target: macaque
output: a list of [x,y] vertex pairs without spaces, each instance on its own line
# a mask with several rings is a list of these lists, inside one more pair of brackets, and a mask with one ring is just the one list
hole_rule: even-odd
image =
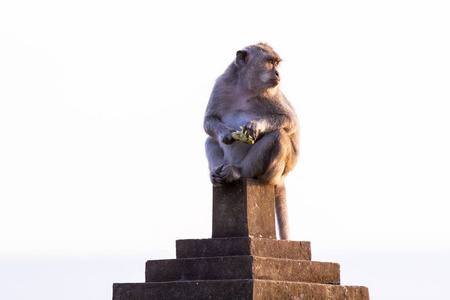
[[[278,67],[281,60],[278,54],[267,44],[259,43],[244,48],[236,53],[236,57],[223,74],[217,79],[208,103],[204,120],[204,129],[209,136],[206,141],[206,151],[210,172],[210,178],[213,185],[219,185],[232,182],[241,178],[253,178],[267,184],[273,184],[275,188],[275,201],[280,239],[289,239],[289,231],[286,202],[286,194],[284,180],[286,176],[295,166],[298,158],[299,150],[299,128],[297,116],[292,106],[281,91],[279,87],[280,79]],[[253,143],[243,143],[235,140],[231,134],[237,131],[242,131]]]

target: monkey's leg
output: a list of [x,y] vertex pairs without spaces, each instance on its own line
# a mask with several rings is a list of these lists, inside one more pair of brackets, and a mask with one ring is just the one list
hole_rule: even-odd
[[219,185],[225,183],[231,182],[239,179],[241,176],[239,169],[235,166],[226,162],[224,159],[224,153],[218,142],[209,136],[206,141],[205,147],[209,165],[210,173],[210,178],[211,182],[215,185]]
[[286,192],[284,183],[275,186],[275,199],[276,213],[279,232],[280,239],[285,240],[289,240],[290,236],[288,220],[287,206],[286,199]]
[[224,152],[217,141],[214,139],[210,137],[208,137],[205,144],[206,155],[208,160],[209,168],[210,171],[216,168],[224,163]]
[[266,134],[253,145],[243,161],[240,165],[242,174],[243,177],[256,178],[266,183],[276,185],[281,183],[284,174],[285,174],[287,154],[291,151],[292,146],[288,134],[283,130],[278,130]]

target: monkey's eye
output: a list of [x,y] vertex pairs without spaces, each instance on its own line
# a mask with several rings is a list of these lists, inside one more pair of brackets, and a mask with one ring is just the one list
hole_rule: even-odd
[[278,66],[279,62],[273,59],[269,59],[268,62],[271,66],[276,67]]

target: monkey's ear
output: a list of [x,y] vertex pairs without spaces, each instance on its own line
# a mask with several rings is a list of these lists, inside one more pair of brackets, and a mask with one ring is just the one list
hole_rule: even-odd
[[237,66],[241,67],[245,65],[247,63],[248,59],[248,52],[244,50],[241,50],[236,52],[236,62]]

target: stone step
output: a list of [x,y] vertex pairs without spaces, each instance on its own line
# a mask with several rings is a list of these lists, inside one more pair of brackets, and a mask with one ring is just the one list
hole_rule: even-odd
[[122,283],[113,285],[113,300],[174,300],[178,299],[187,300],[208,300],[212,299],[217,300],[288,300],[313,300],[311,299],[322,300],[336,299],[343,300],[369,300],[369,293],[367,287],[351,286],[329,285],[321,284],[296,282],[240,279],[242,280],[193,281],[164,282],[146,283]]
[[304,242],[279,240],[263,238],[243,237],[235,237],[231,238],[196,239],[176,240],[176,258],[183,258],[207,257],[228,256],[233,256],[250,255],[262,257],[283,258],[303,260],[311,260],[311,247],[310,242]]
[[236,279],[259,279],[332,284],[340,284],[340,267],[338,263],[315,262],[303,260],[282,259],[253,256],[232,256],[197,258],[188,258],[164,260],[151,260],[146,263],[146,282],[157,282],[187,280],[213,280]]

